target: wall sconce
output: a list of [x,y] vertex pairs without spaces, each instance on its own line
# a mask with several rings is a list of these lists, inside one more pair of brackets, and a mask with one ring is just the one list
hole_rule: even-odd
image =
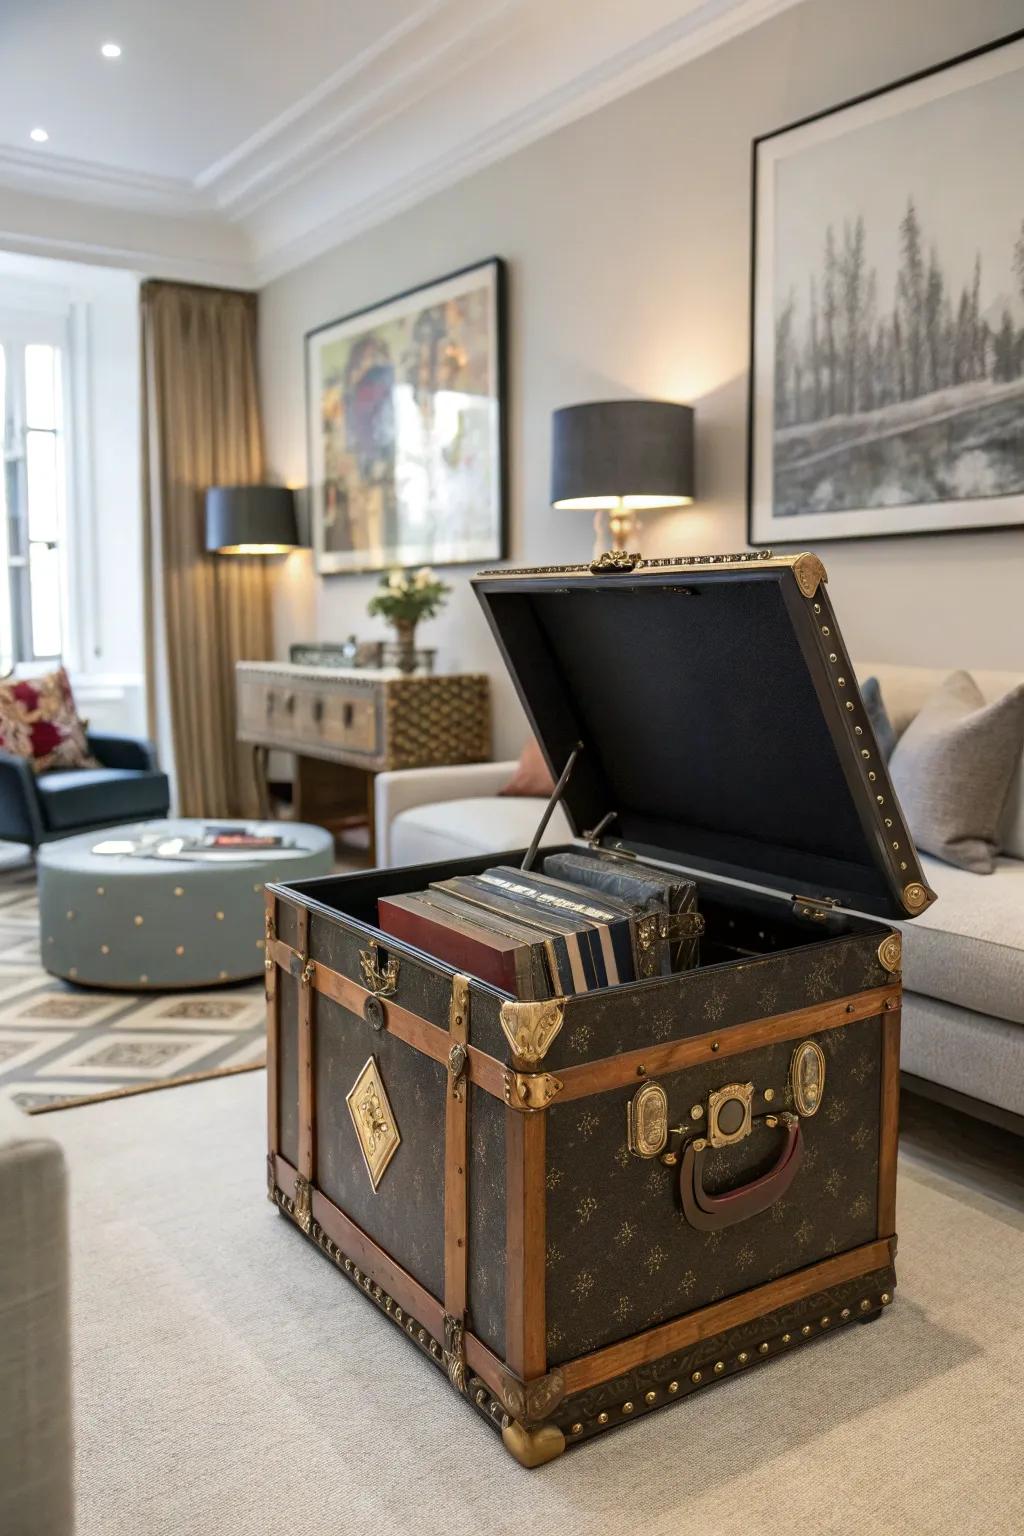
[[214,553],[264,556],[284,554],[299,545],[294,492],[286,487],[267,485],[210,486],[206,494],[206,550]]

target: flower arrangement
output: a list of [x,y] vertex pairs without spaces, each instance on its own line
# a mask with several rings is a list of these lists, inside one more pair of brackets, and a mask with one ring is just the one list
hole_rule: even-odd
[[397,627],[404,621],[414,625],[422,619],[434,617],[443,606],[451,589],[427,566],[413,573],[397,569],[382,576],[379,589],[368,604],[368,614],[381,616]]
[[401,671],[410,673],[416,670],[415,633],[416,625],[421,619],[434,617],[444,604],[451,589],[427,566],[412,574],[398,568],[382,576],[379,587],[368,605],[368,614],[382,616],[395,627],[398,645],[397,665]]

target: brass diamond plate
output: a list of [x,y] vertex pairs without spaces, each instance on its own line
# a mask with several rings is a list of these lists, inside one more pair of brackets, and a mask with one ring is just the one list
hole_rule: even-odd
[[371,1056],[358,1075],[346,1099],[369,1178],[376,1190],[401,1140],[390,1104],[374,1058]]

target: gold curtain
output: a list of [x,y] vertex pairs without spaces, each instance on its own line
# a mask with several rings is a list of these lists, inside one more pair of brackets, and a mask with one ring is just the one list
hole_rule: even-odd
[[161,689],[171,727],[179,814],[210,817],[255,814],[255,787],[248,757],[236,744],[234,669],[237,660],[269,658],[272,647],[269,574],[263,558],[208,555],[204,548],[205,492],[209,485],[260,483],[263,472],[263,443],[258,391],[256,295],[151,280],[141,288],[143,491],[147,536],[147,666],[151,712]]

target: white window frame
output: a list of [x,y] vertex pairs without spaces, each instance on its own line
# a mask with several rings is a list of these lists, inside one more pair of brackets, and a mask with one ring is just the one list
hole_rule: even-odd
[[[69,542],[74,521],[76,411],[74,397],[75,360],[72,347],[71,314],[66,300],[51,307],[0,307],[0,346],[4,348],[6,369],[6,410],[8,423],[21,438],[21,453],[23,457],[26,432],[23,353],[26,346],[35,343],[53,345],[61,352],[61,414],[57,429],[59,437],[59,470],[63,475],[58,497],[57,544],[60,578],[61,626],[61,650],[58,656],[20,659],[14,663],[16,673],[30,673],[58,659],[70,666],[77,660],[73,621],[75,609],[71,599],[71,554]],[[9,547],[9,529],[1,530],[4,539],[3,580],[11,581],[6,552]],[[6,662],[14,662],[13,654]]]

